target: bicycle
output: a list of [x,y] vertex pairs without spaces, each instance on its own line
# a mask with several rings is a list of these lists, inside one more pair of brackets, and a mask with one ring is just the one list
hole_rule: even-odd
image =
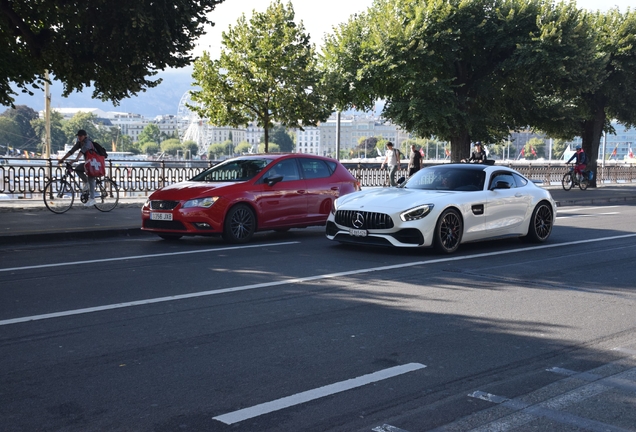
[[574,185],[578,185],[581,190],[585,190],[588,188],[590,179],[589,178],[589,171],[585,169],[582,173],[580,182],[577,178],[577,176],[574,170],[574,165],[568,164],[569,168],[568,172],[563,176],[562,181],[562,186],[565,191],[569,191]]
[[[54,213],[61,214],[69,210],[72,206],[77,195],[82,203],[86,203],[89,199],[89,189],[83,190],[79,183],[71,162],[65,162],[65,167],[63,175],[58,178],[54,178],[47,182],[44,188],[43,197],[44,202],[47,208]],[[109,178],[105,177],[97,177],[95,188],[95,207],[102,212],[108,212],[112,210],[117,206],[119,198],[119,193],[117,184]]]

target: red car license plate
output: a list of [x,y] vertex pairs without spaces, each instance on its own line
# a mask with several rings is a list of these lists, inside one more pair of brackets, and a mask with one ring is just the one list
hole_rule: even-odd
[[173,220],[172,213],[154,212],[153,211],[150,215],[150,219],[153,220],[166,220],[170,221]]

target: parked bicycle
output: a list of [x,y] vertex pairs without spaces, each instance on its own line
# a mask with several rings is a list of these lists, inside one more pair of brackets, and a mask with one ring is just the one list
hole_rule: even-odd
[[569,168],[568,172],[563,176],[562,181],[562,186],[565,191],[569,191],[572,187],[578,185],[581,190],[585,190],[588,188],[591,178],[589,169],[582,172],[581,180],[577,179],[577,174],[574,169],[574,165],[568,163]]
[[[50,211],[60,214],[66,212],[71,208],[76,197],[78,197],[82,203],[86,203],[89,199],[89,191],[82,188],[71,163],[66,161],[63,176],[51,179],[44,187],[43,199],[46,206]],[[117,206],[119,198],[119,193],[117,185],[114,181],[107,177],[96,177],[95,194],[96,208],[104,213],[112,210]]]

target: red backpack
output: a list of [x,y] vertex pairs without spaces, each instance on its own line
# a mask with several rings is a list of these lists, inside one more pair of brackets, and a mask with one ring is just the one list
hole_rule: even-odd
[[105,158],[98,153],[93,145],[93,148],[87,152],[84,156],[85,160],[84,168],[87,176],[92,177],[100,177],[105,175]]

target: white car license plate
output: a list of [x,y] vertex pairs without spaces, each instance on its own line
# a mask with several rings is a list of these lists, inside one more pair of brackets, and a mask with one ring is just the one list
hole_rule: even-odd
[[156,212],[151,212],[150,217],[151,220],[165,220],[169,221],[173,220],[173,216],[172,213]]
[[349,234],[352,236],[362,237],[366,237],[367,235],[367,230],[357,229],[349,229]]

